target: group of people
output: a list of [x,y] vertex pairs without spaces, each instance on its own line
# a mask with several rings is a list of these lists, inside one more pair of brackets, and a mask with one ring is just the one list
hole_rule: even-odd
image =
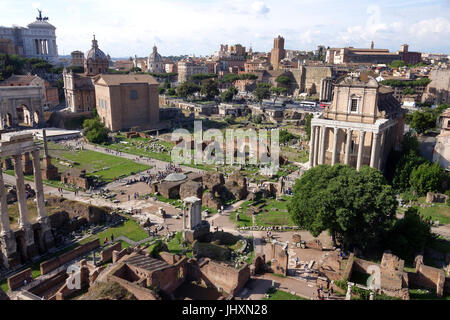
[[323,285],[319,285],[321,286],[317,289],[317,298],[320,300],[330,300],[330,299],[334,292],[333,288],[330,288],[325,294],[325,291],[323,289]]

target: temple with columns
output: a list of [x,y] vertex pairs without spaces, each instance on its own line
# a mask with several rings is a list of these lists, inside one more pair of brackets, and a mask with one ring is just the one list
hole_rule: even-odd
[[349,165],[359,170],[364,164],[382,171],[385,167],[388,155],[392,149],[398,149],[404,132],[405,118],[406,112],[394,98],[391,89],[380,85],[375,79],[365,74],[354,73],[337,79],[334,85],[333,102],[322,114],[316,114],[311,121],[310,155],[309,160],[310,167],[325,164],[333,165],[337,163]]

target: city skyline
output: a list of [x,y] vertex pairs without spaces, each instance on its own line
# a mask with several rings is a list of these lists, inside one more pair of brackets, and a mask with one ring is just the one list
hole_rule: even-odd
[[220,44],[241,44],[247,47],[251,45],[254,51],[271,51],[273,38],[280,34],[286,39],[286,49],[313,50],[319,45],[334,47],[352,46],[357,47],[369,47],[371,41],[375,42],[375,48],[386,48],[396,52],[402,43],[408,43],[412,51],[447,53],[450,43],[450,0],[428,1],[379,1],[375,4],[365,1],[349,1],[337,4],[329,0],[309,1],[284,0],[283,6],[277,6],[274,0],[251,1],[237,0],[209,1],[205,0],[190,1],[182,0],[160,1],[131,0],[125,5],[117,0],[105,1],[95,1],[81,0],[76,2],[69,0],[55,2],[47,1],[0,0],[3,26],[19,25],[24,26],[34,21],[39,7],[56,28],[59,55],[69,55],[71,51],[78,50],[86,51],[90,49],[92,35],[95,34],[102,49],[113,57],[147,56],[155,43],[161,55],[209,55],[218,50]]

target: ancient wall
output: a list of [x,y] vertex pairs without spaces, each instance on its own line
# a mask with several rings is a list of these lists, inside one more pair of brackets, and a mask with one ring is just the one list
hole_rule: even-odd
[[110,275],[109,280],[117,283],[123,287],[128,291],[135,296],[137,300],[157,300],[157,299],[154,294],[151,290],[133,283],[115,276],[111,276]]
[[218,263],[208,259],[204,263],[198,266],[202,277],[206,278],[205,280],[213,285],[218,289],[220,288],[227,293],[234,295],[245,285],[250,278],[250,269],[248,264],[244,264],[240,269],[236,269],[231,266],[223,264]]
[[100,263],[104,263],[108,261],[112,260],[113,255],[113,251],[118,251],[120,252],[122,248],[121,242],[118,242],[113,245],[100,252]]
[[441,296],[444,294],[444,290],[446,279],[444,270],[420,264],[417,268],[415,273],[409,272],[408,274],[410,286],[411,285],[418,287],[423,287],[431,289],[436,291],[436,294]]
[[185,256],[183,259],[171,266],[163,269],[152,272],[150,282],[151,285],[159,288],[166,293],[169,294],[173,293],[185,280],[188,272],[187,267],[187,260],[188,260]]
[[38,296],[41,296],[50,289],[58,285],[63,285],[68,277],[67,271],[63,271],[59,273],[42,282],[30,289],[28,291]]
[[12,276],[7,279],[8,286],[10,290],[14,290],[19,288],[23,286],[25,279],[29,284],[32,280],[32,272],[31,268],[28,268]]
[[44,262],[40,264],[40,269],[42,276],[61,266],[99,247],[100,245],[99,238],[78,247],[57,257],[50,260]]

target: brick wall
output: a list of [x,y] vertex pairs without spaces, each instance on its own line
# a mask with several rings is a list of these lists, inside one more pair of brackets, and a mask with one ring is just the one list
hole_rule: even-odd
[[250,269],[247,263],[242,267],[240,269],[236,269],[230,266],[222,264],[210,260],[206,260],[209,262],[200,266],[200,271],[203,277],[209,280],[211,284],[215,286],[216,288],[220,288],[227,293],[235,295],[247,282],[250,278]]
[[100,262],[103,263],[112,260],[113,255],[113,251],[121,251],[122,248],[121,243],[122,242],[118,242],[104,250],[100,253]]
[[428,266],[422,264],[422,265],[418,266],[416,273],[408,273],[410,285],[421,287],[430,288],[428,289],[436,290],[437,295],[443,295],[445,286],[445,282],[450,281],[445,278],[445,274],[443,270],[436,268]]
[[40,266],[41,274],[44,275],[61,266],[99,247],[100,245],[99,238],[78,247],[57,257],[47,261],[43,262]]
[[10,290],[14,290],[19,288],[23,286],[25,279],[29,284],[32,280],[32,272],[31,268],[28,268],[12,276],[7,279],[8,286]]
[[155,296],[152,291],[148,289],[132,283],[130,282],[115,276],[110,276],[109,279],[117,283],[123,287],[135,296],[137,300],[157,300]]

